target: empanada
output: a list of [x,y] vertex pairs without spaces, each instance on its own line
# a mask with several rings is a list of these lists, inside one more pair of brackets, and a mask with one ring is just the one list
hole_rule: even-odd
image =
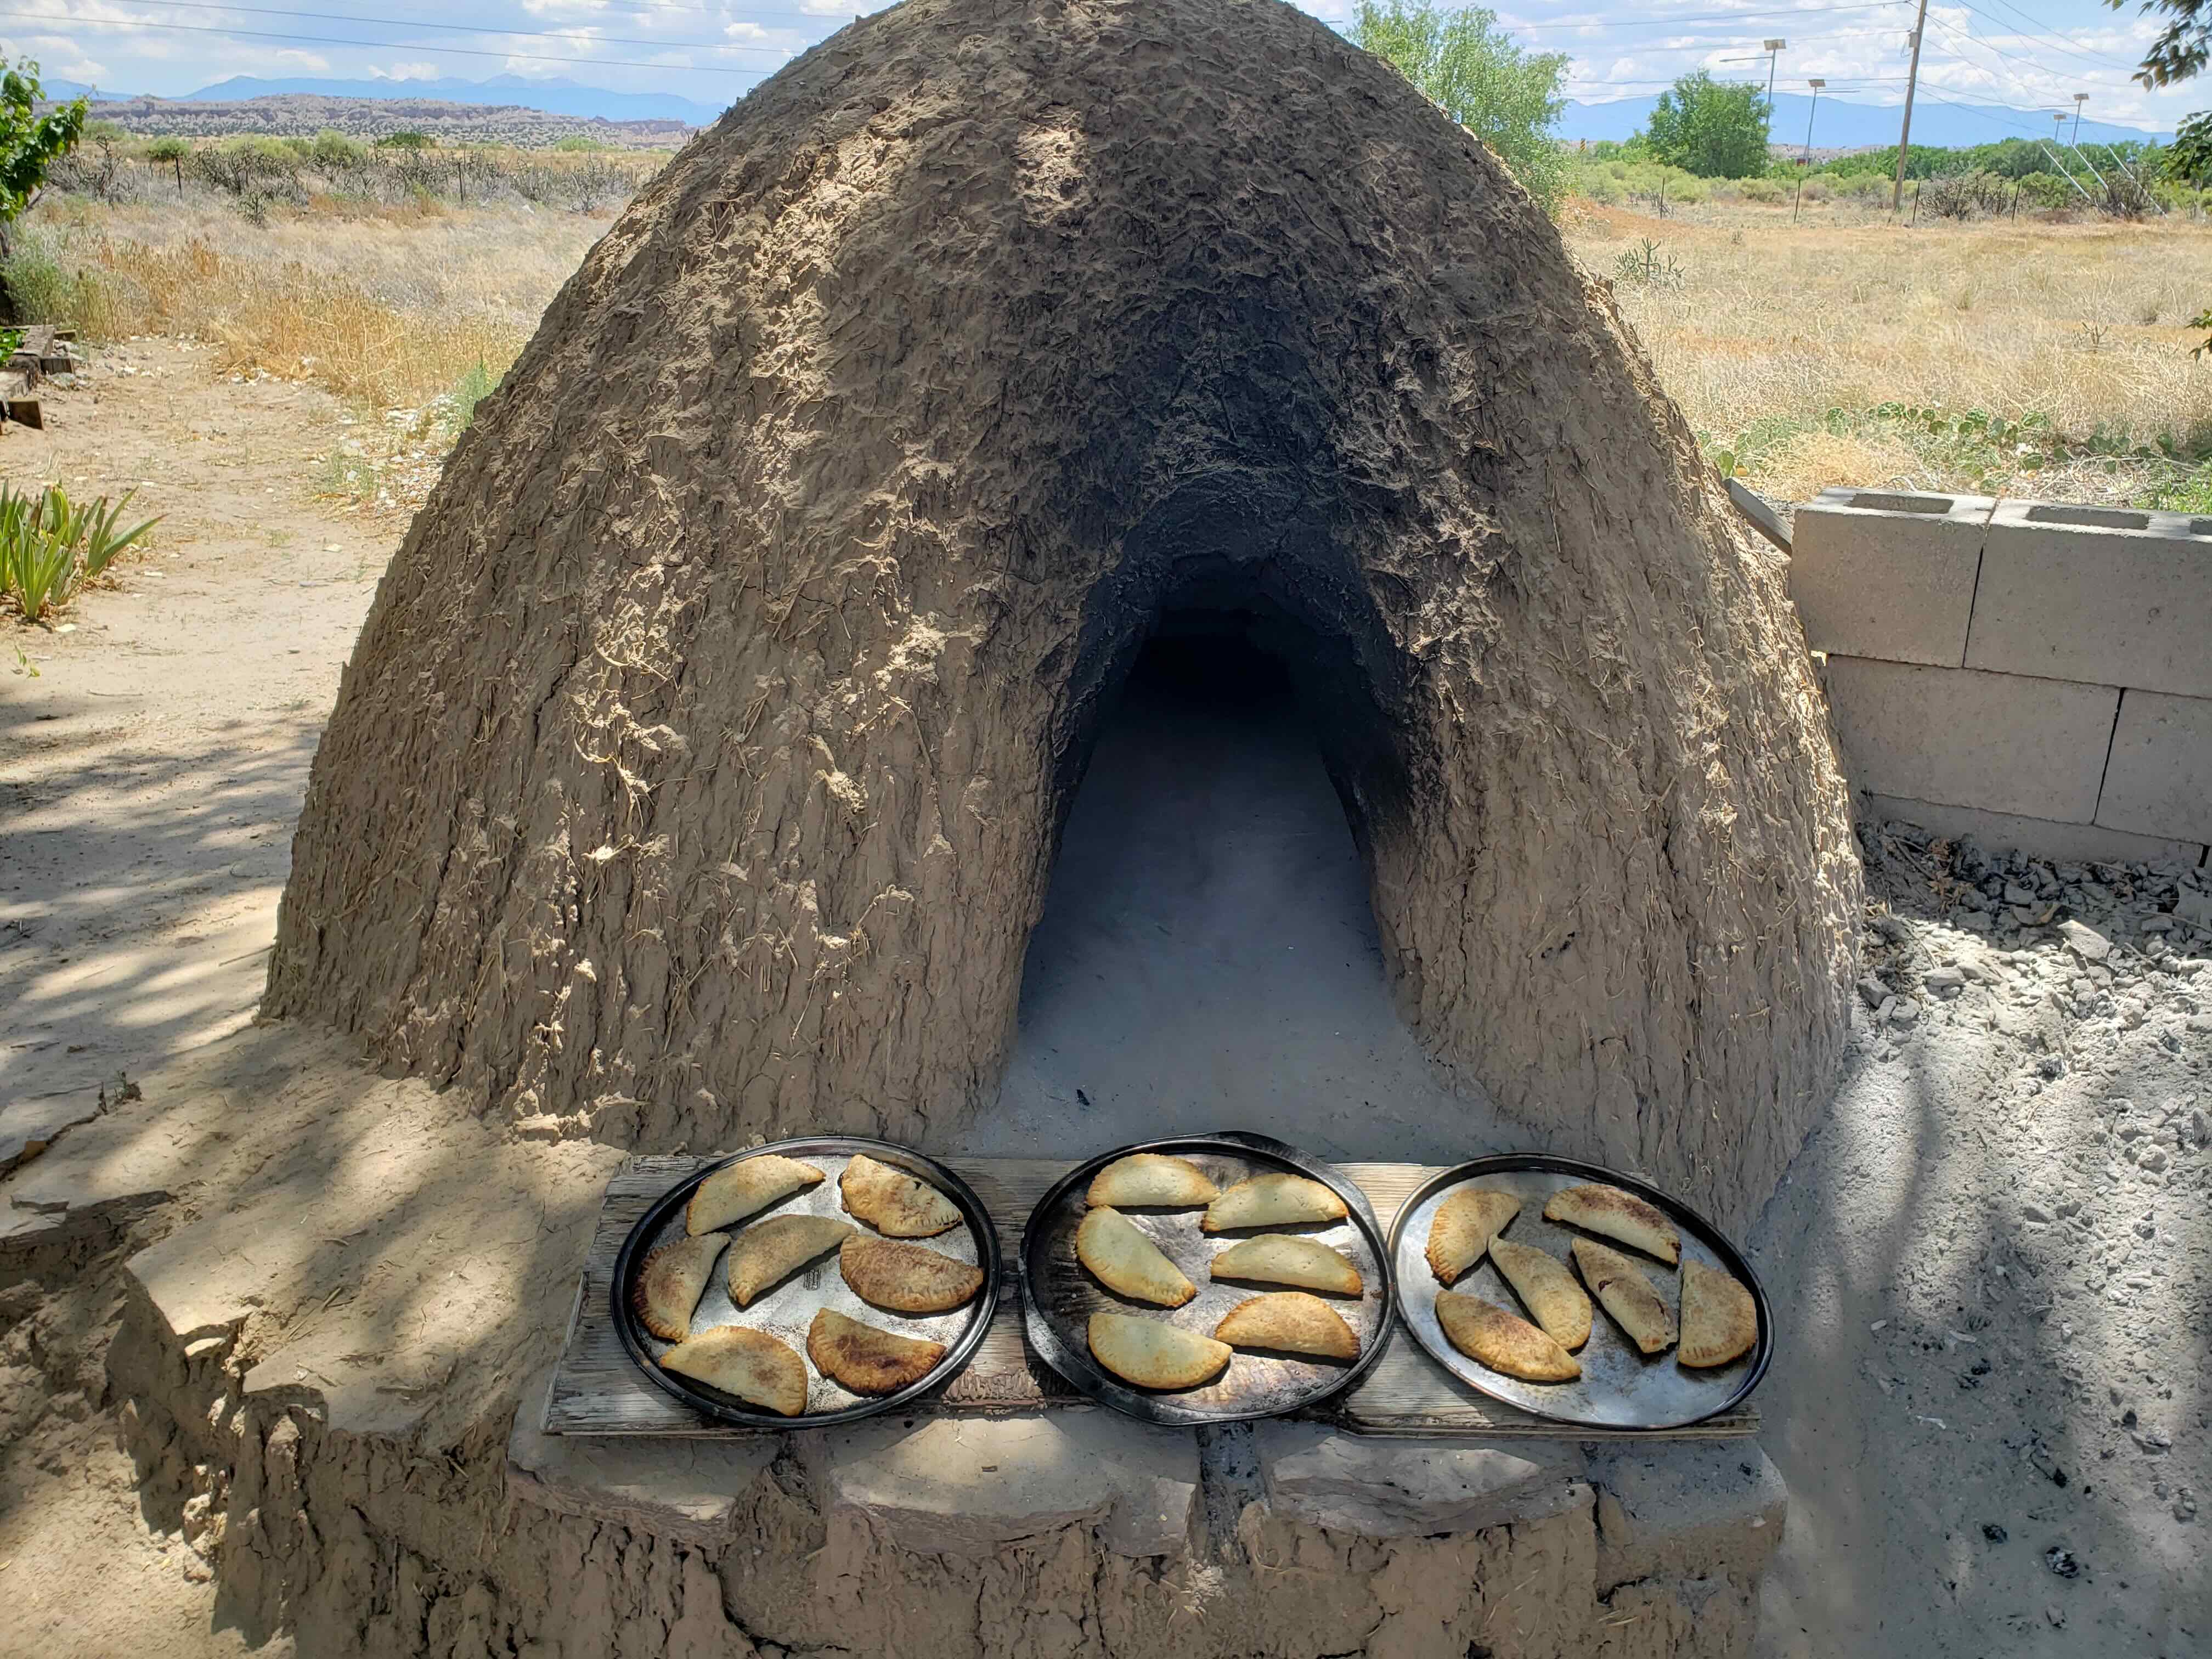
[[630,1285],[630,1304],[634,1313],[650,1333],[662,1339],[678,1342],[688,1336],[691,1317],[709,1279],[716,1260],[729,1242],[726,1235],[714,1232],[704,1237],[681,1238],[655,1248],[646,1255]]
[[1241,1241],[1212,1256],[1209,1272],[1213,1278],[1285,1284],[1347,1296],[1362,1294],[1364,1283],[1357,1267],[1339,1251],[1317,1241],[1292,1236],[1266,1235]]
[[891,1311],[911,1315],[939,1314],[965,1304],[982,1288],[982,1269],[926,1247],[856,1234],[844,1241],[840,1251],[840,1268],[847,1285],[865,1301]]
[[682,1342],[660,1357],[660,1365],[783,1416],[797,1416],[805,1410],[808,1391],[805,1365],[799,1354],[782,1341],[765,1333],[741,1326],[722,1326]]
[[1434,1212],[1425,1255],[1433,1274],[1444,1285],[1453,1285],[1480,1261],[1492,1239],[1517,1215],[1522,1200],[1507,1191],[1465,1185],[1449,1194]]
[[1359,1356],[1358,1339],[1346,1321],[1328,1304],[1303,1291],[1266,1293],[1240,1304],[1215,1327],[1214,1339],[1243,1348],[1261,1348],[1349,1360]]
[[1628,1244],[1671,1265],[1679,1261],[1679,1237],[1661,1211],[1638,1197],[1610,1185],[1589,1184],[1559,1190],[1548,1200],[1542,1212],[1546,1219],[1568,1224]]
[[1646,1356],[1662,1351],[1674,1340],[1673,1318],[1662,1297],[1636,1264],[1619,1252],[1588,1238],[1576,1238],[1570,1246],[1577,1267],[1601,1304]]
[[1588,1342],[1593,1326],[1592,1304],[1565,1265],[1545,1250],[1501,1238],[1492,1238],[1488,1254],[1500,1273],[1542,1329],[1570,1352]]
[[1437,1296],[1436,1309],[1441,1328],[1453,1347],[1486,1368],[1525,1381],[1542,1382],[1568,1382],[1581,1376],[1581,1368],[1576,1358],[1540,1328],[1484,1300],[1457,1291],[1443,1291]]
[[775,1216],[743,1230],[731,1247],[726,1265],[731,1299],[743,1309],[795,1271],[858,1233],[856,1228],[832,1218],[807,1215]]
[[1100,1312],[1091,1315],[1087,1330],[1089,1348],[1098,1362],[1119,1376],[1143,1387],[1166,1389],[1191,1388],[1218,1374],[1233,1356],[1226,1343],[1171,1326],[1163,1321],[1139,1316]]
[[1209,1203],[1200,1225],[1206,1232],[1340,1220],[1349,1213],[1346,1203],[1327,1186],[1309,1178],[1282,1171],[1250,1177],[1225,1189]]
[[1707,1368],[1725,1364],[1752,1349],[1759,1335],[1756,1304],[1750,1291],[1727,1273],[1691,1259],[1681,1265],[1680,1338],[1677,1363],[1686,1367]]
[[1116,1160],[1097,1173],[1086,1192],[1086,1203],[1091,1206],[1189,1207],[1206,1203],[1218,1195],[1218,1187],[1194,1163],[1175,1156],[1138,1152]]
[[1120,1295],[1166,1307],[1179,1307],[1195,1297],[1196,1288],[1176,1265],[1133,1221],[1111,1206],[1091,1209],[1078,1227],[1074,1246],[1080,1263],[1105,1285]]
[[776,1154],[761,1154],[728,1165],[705,1178],[694,1190],[686,1207],[686,1231],[696,1236],[741,1221],[787,1195],[823,1181],[823,1170],[809,1164]]
[[810,1326],[806,1342],[807,1354],[819,1371],[854,1394],[880,1395],[894,1392],[926,1376],[942,1360],[947,1351],[945,1345],[931,1340],[905,1337],[872,1327],[825,1307],[817,1313]]
[[905,1238],[933,1237],[960,1223],[962,1212],[948,1197],[918,1178],[863,1154],[854,1155],[840,1178],[841,1201],[847,1211],[887,1236]]

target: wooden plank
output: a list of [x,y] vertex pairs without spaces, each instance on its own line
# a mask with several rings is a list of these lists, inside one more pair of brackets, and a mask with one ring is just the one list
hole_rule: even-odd
[[0,410],[4,410],[6,418],[35,428],[43,428],[42,408],[39,399],[30,395],[33,377],[16,372],[0,372]]
[[[544,1427],[550,1433],[672,1435],[722,1438],[759,1432],[718,1425],[656,1389],[639,1373],[616,1332],[611,1308],[612,1266],[624,1237],[656,1197],[708,1160],[690,1156],[630,1158],[611,1177],[586,1262],[566,1341],[548,1396]],[[1552,1423],[1482,1395],[1437,1365],[1401,1328],[1393,1328],[1382,1359],[1356,1390],[1306,1415],[1362,1434],[1573,1439],[1735,1438],[1757,1432],[1758,1413],[1749,1406],[1687,1429],[1650,1431],[1591,1429]],[[1023,1330],[1015,1259],[1026,1217],[1049,1187],[1074,1165],[1063,1160],[953,1158],[943,1160],[972,1185],[999,1229],[1005,1262],[999,1308],[977,1354],[946,1388],[917,1409],[936,1414],[1012,1413],[1088,1402],[1030,1351]],[[1385,1229],[1404,1200],[1435,1170],[1414,1164],[1363,1163],[1339,1166],[1365,1192]]]

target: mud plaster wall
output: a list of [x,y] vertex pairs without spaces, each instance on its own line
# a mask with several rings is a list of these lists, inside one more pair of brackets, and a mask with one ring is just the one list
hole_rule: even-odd
[[756,91],[670,165],[592,252],[459,450],[383,583],[313,770],[270,969],[269,1011],[337,1023],[382,1055],[550,1132],[662,1148],[840,1126],[924,1139],[993,1097],[1060,823],[1099,710],[1163,604],[1258,595],[1291,627],[1363,853],[1396,1000],[1432,1054],[1468,1066],[1506,1110],[1564,1127],[1589,1152],[1653,1171],[1732,1222],[1769,1190],[1835,1073],[1859,879],[1825,720],[1776,566],[1727,521],[1688,433],[1609,303],[1491,157],[1375,60],[1273,0],[913,0],[845,30]]

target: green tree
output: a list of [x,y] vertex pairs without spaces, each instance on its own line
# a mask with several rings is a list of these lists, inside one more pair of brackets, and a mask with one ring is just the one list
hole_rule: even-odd
[[40,115],[35,107],[44,99],[36,62],[25,58],[11,64],[0,58],[0,321],[15,321],[15,306],[7,287],[6,270],[10,248],[9,227],[36,202],[49,167],[79,143],[87,120],[87,103],[83,97]]
[[[2134,78],[2148,88],[2188,79],[2203,71],[2212,60],[2212,0],[2145,0],[2140,9],[2147,13],[2162,10],[2172,20],[2151,46]],[[2187,167],[2201,174],[2208,150],[2212,150],[2212,111],[2195,114],[2182,125],[2169,167]],[[2208,307],[2191,320],[2191,326],[2212,329],[2212,307]],[[2192,351],[2192,356],[2212,352],[2212,337],[2209,337]],[[2108,0],[2115,9],[2121,9],[2124,0]]]
[[1478,7],[1444,10],[1424,1],[1390,0],[1387,6],[1361,0],[1354,35],[1358,45],[1390,63],[1429,100],[1490,147],[1527,191],[1549,210],[1565,188],[1565,156],[1551,134],[1565,106],[1561,82],[1570,60],[1565,53],[1524,53],[1498,25],[1496,13]]
[[182,162],[191,155],[191,147],[183,138],[173,137],[165,137],[154,140],[147,148],[145,154],[149,162],[157,164],[166,162],[172,166],[178,193],[180,198],[183,194],[181,173]]
[[1755,84],[1716,82],[1708,71],[1701,70],[1682,76],[1656,100],[1645,131],[1652,152],[1660,161],[1705,178],[1741,179],[1766,172],[1768,104]]

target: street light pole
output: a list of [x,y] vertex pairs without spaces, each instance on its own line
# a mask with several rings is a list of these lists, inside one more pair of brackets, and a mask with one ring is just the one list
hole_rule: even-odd
[[1814,120],[1816,114],[1819,94],[1826,83],[1823,78],[1810,78],[1808,83],[1812,90],[1812,102],[1809,109],[1803,161],[1807,167],[1810,166]]
[[1771,118],[1773,105],[1775,79],[1779,52],[1787,46],[1786,39],[1767,39],[1763,41],[1764,49],[1770,57],[1770,75],[1766,108],[1767,143],[1771,143]]
[[2087,97],[2088,94],[2077,92],[2072,95],[2075,102],[2074,120],[2074,131],[2073,141],[2075,147],[2078,149],[2079,132],[2081,113],[2081,107]]

